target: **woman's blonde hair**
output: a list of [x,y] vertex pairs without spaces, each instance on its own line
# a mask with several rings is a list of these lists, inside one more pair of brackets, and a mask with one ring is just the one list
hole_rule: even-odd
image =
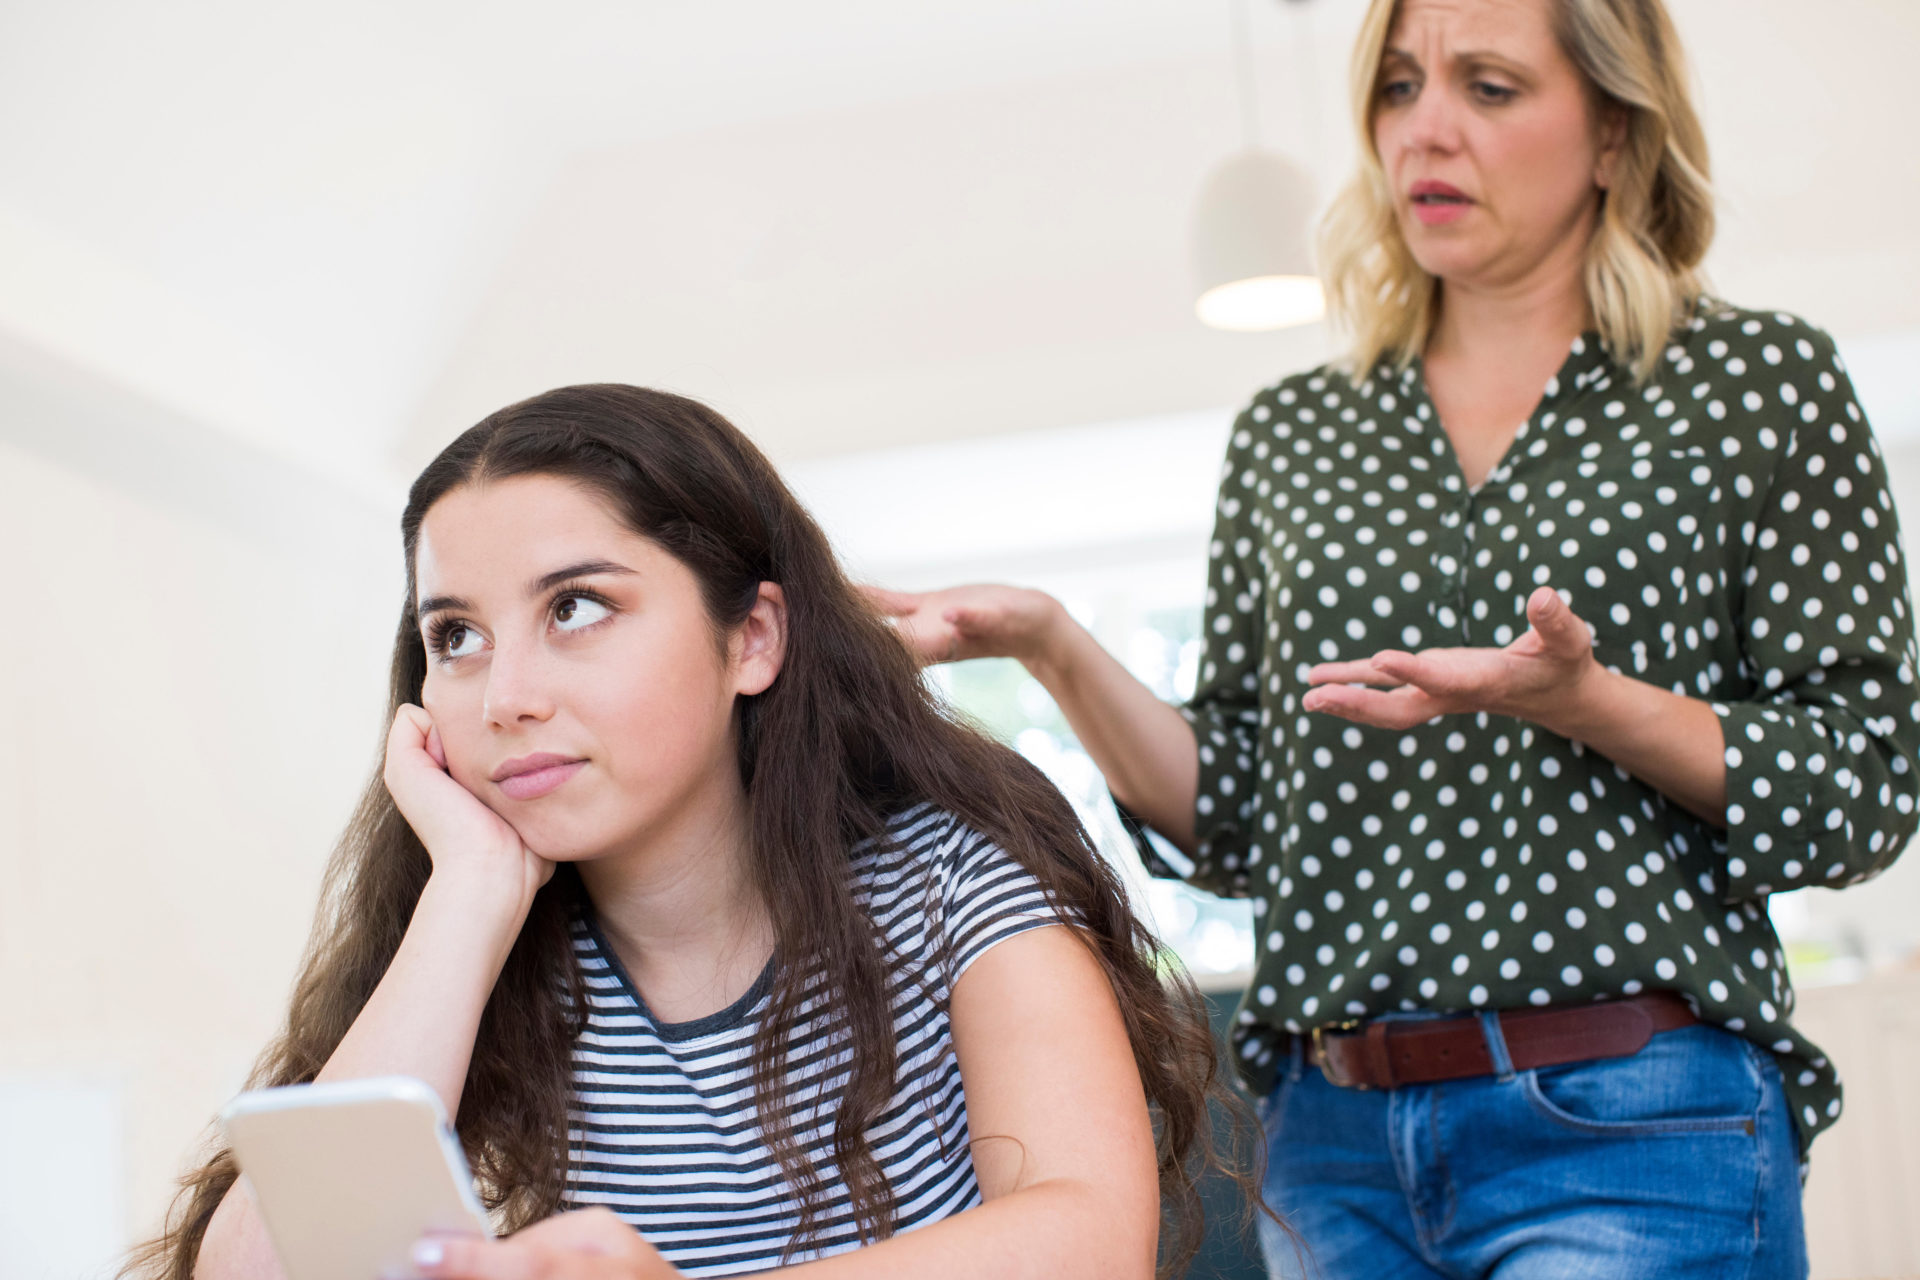
[[[1690,99],[1681,45],[1661,0],[1550,0],[1558,41],[1585,77],[1597,103],[1622,113],[1626,132],[1585,258],[1584,281],[1594,323],[1609,353],[1642,380],[1652,374],[1674,325],[1686,316],[1705,285],[1697,269],[1713,236],[1714,220],[1705,138]],[[1319,263],[1333,323],[1351,334],[1350,366],[1361,377],[1384,358],[1403,368],[1423,350],[1436,317],[1440,283],[1416,263],[1397,224],[1391,187],[1372,139],[1379,67],[1400,0],[1373,0],[1362,24],[1352,63],[1352,104],[1360,135],[1360,169],[1329,209],[1319,228]]]

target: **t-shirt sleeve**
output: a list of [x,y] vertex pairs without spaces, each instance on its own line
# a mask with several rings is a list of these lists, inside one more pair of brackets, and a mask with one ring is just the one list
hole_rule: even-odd
[[1028,931],[1065,922],[1034,875],[990,839],[956,822],[949,835],[949,844],[942,858],[941,921],[949,956],[948,983],[949,989],[975,960],[1002,941]]
[[1749,674],[1759,687],[1751,699],[1713,705],[1721,719],[1727,772],[1726,901],[1738,901],[1808,885],[1839,887],[1867,878],[1889,865],[1915,829],[1920,721],[1917,717],[1913,624],[1907,578],[1886,470],[1839,356],[1825,333],[1797,326],[1787,340],[1768,348],[1767,364],[1781,364],[1763,394],[1789,413],[1791,426],[1758,527],[1750,532],[1740,639]]

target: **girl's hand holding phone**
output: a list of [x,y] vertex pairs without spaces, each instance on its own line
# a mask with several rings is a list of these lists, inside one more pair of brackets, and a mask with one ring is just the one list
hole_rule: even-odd
[[412,1259],[422,1275],[438,1280],[671,1280],[681,1274],[635,1231],[607,1208],[594,1208],[557,1215],[503,1240],[431,1237],[416,1245]]
[[514,828],[451,775],[430,714],[417,705],[403,703],[394,717],[387,743],[383,777],[394,802],[430,854],[435,880],[457,880],[484,886],[491,892],[516,894],[522,911],[552,874],[556,865],[529,850]]

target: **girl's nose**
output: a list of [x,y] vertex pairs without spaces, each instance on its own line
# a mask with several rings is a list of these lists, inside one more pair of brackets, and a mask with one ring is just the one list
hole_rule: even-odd
[[491,656],[482,713],[490,723],[505,727],[529,721],[544,721],[554,715],[554,702],[541,671],[541,662],[537,653],[517,651],[509,646],[499,646]]

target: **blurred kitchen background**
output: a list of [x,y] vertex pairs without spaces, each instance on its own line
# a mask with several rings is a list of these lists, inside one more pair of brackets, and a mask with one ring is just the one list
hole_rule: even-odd
[[[992,577],[1051,589],[1168,699],[1191,691],[1214,484],[1231,414],[1255,389],[1334,353],[1323,325],[1229,333],[1197,320],[1190,238],[1207,175],[1252,138],[1298,168],[1303,199],[1322,204],[1352,164],[1345,69],[1363,0],[746,0],[507,3],[0,0],[0,934],[0,1280],[95,1276],[156,1224],[188,1154],[280,1018],[325,858],[380,745],[385,660],[401,596],[396,521],[406,481],[453,434],[502,404],[565,382],[616,380],[666,387],[715,404],[779,462],[861,579],[910,588]],[[1710,274],[1724,297],[1799,312],[1835,334],[1886,452],[1904,513],[1920,523],[1920,164],[1908,131],[1920,6],[1905,0],[1668,0],[1691,51],[1722,203]],[[1920,1093],[1901,1064],[1920,1052],[1920,854],[1865,887],[1775,897],[1809,1027],[1855,1087],[1848,1120],[1816,1149],[1809,1200],[1818,1277],[1920,1271],[1907,1214],[1920,1199]],[[1096,773],[1043,692],[1013,663],[975,662],[933,674],[954,701],[1046,769],[1135,873]],[[1203,984],[1230,992],[1252,955],[1244,907],[1141,879],[1140,901]]]

